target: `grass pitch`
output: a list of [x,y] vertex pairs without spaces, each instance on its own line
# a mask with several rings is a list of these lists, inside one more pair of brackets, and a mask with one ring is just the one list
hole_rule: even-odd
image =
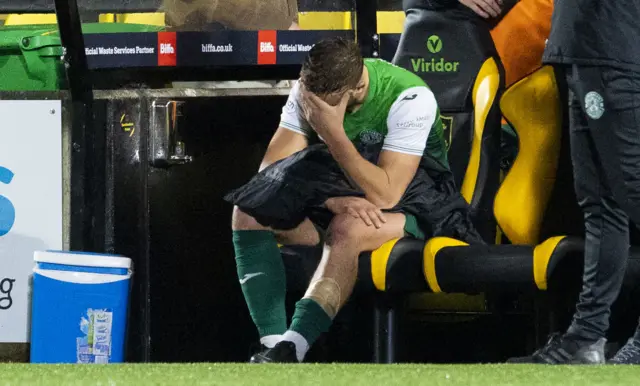
[[605,366],[593,367],[579,366],[567,367],[553,366],[489,365],[293,365],[203,364],[191,364],[71,365],[47,365],[7,364],[0,366],[0,386],[19,385],[77,385],[81,386],[96,385],[105,386],[128,385],[265,385],[283,386],[326,385],[332,386],[341,385],[357,386],[382,385],[426,385],[430,386],[445,385],[483,386],[510,385],[580,385],[640,385],[640,366]]

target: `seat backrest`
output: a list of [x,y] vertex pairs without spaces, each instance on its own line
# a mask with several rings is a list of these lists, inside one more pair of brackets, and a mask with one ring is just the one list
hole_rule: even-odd
[[547,205],[554,189],[561,147],[563,117],[558,86],[553,67],[544,66],[532,74],[517,82],[505,91],[500,102],[502,113],[518,135],[519,143],[518,153],[495,198],[494,213],[499,226],[512,244],[537,245],[540,241],[540,233]]
[[485,240],[491,242],[495,240],[495,220],[493,214],[493,203],[500,181],[500,145],[501,119],[499,102],[504,82],[504,73],[487,25],[459,17],[454,13],[430,11],[421,9],[407,9],[404,30],[393,62],[415,73],[425,80],[436,96],[445,128],[445,138],[447,142],[450,166],[463,196],[471,204],[475,224]]

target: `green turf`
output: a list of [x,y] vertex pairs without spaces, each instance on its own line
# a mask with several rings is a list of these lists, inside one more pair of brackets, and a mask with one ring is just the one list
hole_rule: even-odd
[[326,385],[332,386],[343,385],[355,386],[382,385],[429,385],[462,385],[467,386],[484,385],[580,385],[640,385],[640,367],[615,367],[611,366],[589,367],[580,366],[570,367],[486,365],[461,366],[457,365],[446,366],[424,365],[255,365],[233,364],[154,365],[26,365],[7,364],[0,366],[0,385],[100,385],[104,386],[125,385],[275,385],[279,386]]

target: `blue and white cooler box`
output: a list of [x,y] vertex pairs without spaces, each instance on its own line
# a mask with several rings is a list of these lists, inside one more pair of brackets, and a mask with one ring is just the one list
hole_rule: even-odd
[[31,363],[123,363],[125,354],[125,341],[130,283],[132,272],[130,259],[120,256],[53,251],[34,253],[35,265],[33,279],[31,341]]

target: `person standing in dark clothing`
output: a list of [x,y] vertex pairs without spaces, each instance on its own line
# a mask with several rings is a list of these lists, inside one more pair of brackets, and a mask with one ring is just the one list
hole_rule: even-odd
[[[640,1],[573,0],[563,1],[556,0],[551,29],[543,61],[558,67],[565,75],[569,89],[570,136],[576,195],[584,215],[586,232],[583,286],[571,326],[565,334],[553,334],[547,344],[528,357],[512,358],[510,363],[573,364],[605,364],[604,350],[609,323],[610,309],[619,294],[629,254],[629,220],[640,226],[640,71]],[[634,335],[609,362],[615,364],[640,364],[640,326]]]

